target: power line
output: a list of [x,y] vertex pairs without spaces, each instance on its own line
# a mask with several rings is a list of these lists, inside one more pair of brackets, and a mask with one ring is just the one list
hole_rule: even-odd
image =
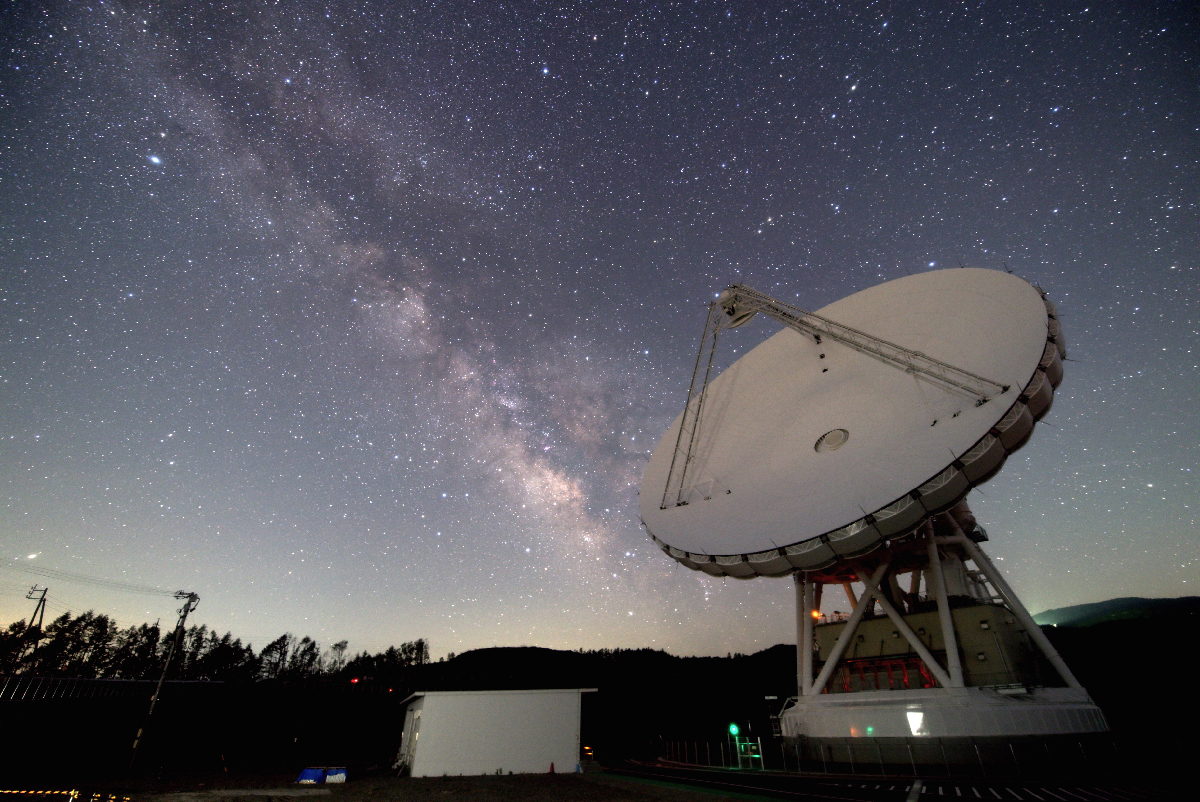
[[68,606],[61,600],[56,597],[47,597],[46,604],[52,609],[59,613],[68,613],[73,614],[75,613],[74,609]]
[[0,592],[19,593],[23,594],[28,590],[29,586],[27,582],[10,582],[0,581]]
[[[46,609],[60,615],[65,613],[75,617],[82,615],[85,608],[89,611],[95,612],[86,605],[80,605],[56,595],[46,595]],[[108,613],[99,613],[120,630],[140,627],[144,625],[151,626],[152,623],[144,619],[140,620],[121,618],[119,619]],[[22,592],[22,599],[29,588],[26,584],[19,587]]]
[[47,578],[80,583],[117,591],[167,597],[175,597],[175,592],[166,590],[156,587],[94,577],[61,570],[27,564],[5,563],[0,563],[0,567],[14,570]]
[[[81,614],[82,606],[74,604],[70,601],[58,596],[47,595],[47,602],[48,606],[60,613],[68,613],[78,618]],[[119,619],[108,613],[99,613],[120,629],[135,628],[150,623],[144,620],[140,621],[129,619]],[[88,612],[95,612],[90,608]]]

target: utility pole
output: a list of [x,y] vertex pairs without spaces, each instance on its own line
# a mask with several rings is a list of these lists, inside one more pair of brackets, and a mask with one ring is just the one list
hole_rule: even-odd
[[178,647],[184,633],[187,616],[198,606],[199,596],[193,592],[178,591],[174,594],[174,598],[185,602],[179,611],[179,616],[156,689],[152,697],[145,721],[138,731],[133,742],[130,769],[132,769],[136,760],[139,743],[153,713],[174,654]]
[[[34,612],[30,619],[30,628],[36,626],[40,632],[43,625],[46,602],[46,595],[49,588],[41,588],[35,583],[25,597],[31,600],[37,599],[37,604]],[[36,625],[32,622],[37,619]]]
[[23,657],[27,641],[32,638],[34,643],[33,647],[35,651],[41,638],[48,588],[40,588],[35,584],[27,593],[26,598],[37,602],[21,641],[12,658],[11,670],[15,670],[19,667],[21,658]]

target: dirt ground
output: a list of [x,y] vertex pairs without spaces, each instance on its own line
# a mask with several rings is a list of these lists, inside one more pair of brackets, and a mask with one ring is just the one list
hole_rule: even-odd
[[133,802],[567,802],[709,802],[722,798],[754,799],[759,797],[724,794],[664,783],[639,780],[596,772],[579,775],[521,775],[427,778],[404,778],[384,777],[352,779],[343,785],[300,786],[287,782],[272,783],[268,777],[236,788],[189,788],[159,794],[149,789],[129,794]]

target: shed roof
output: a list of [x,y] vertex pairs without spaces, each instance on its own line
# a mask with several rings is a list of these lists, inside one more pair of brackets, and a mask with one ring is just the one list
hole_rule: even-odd
[[427,691],[415,692],[402,700],[401,704],[406,705],[414,699],[423,697],[448,696],[481,695],[545,694],[571,692],[586,693],[598,692],[598,688],[555,688],[553,689],[519,689],[497,690],[470,690],[448,691]]

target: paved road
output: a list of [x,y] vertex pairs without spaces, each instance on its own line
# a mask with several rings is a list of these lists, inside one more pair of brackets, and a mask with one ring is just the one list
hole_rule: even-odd
[[997,782],[945,779],[923,780],[898,779],[858,780],[808,777],[780,772],[738,772],[727,770],[696,769],[648,764],[627,764],[613,771],[619,774],[691,784],[736,794],[748,794],[767,798],[848,802],[930,802],[934,799],[1001,800],[1005,802],[1140,802],[1182,798],[1178,795],[1163,789],[1124,783],[1100,784]]

